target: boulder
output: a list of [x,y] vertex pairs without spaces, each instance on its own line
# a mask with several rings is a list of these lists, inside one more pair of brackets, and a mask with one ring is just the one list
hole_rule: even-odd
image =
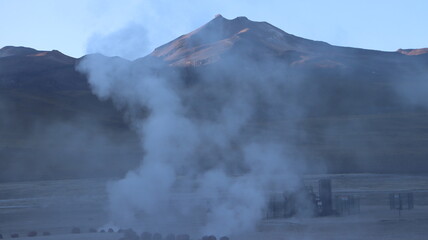
[[174,234],[168,234],[165,238],[165,240],[176,240],[176,238]]
[[180,234],[176,236],[176,240],[190,240],[190,236],[187,234]]
[[119,240],[140,240],[139,236],[137,234],[134,230],[130,229],[126,229],[128,230],[123,230],[124,236]]
[[162,240],[162,235],[159,233],[154,233],[152,239],[153,240]]
[[141,235],[141,240],[152,240],[152,234],[148,232],[143,232]]
[[81,233],[81,232],[80,228],[76,227],[73,227],[71,231],[72,234],[77,234]]

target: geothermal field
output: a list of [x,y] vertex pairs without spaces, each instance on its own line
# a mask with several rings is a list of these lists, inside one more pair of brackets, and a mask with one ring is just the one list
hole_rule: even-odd
[[[428,176],[388,175],[361,174],[340,174],[330,175],[305,176],[305,185],[316,188],[318,179],[327,177],[332,179],[333,196],[344,195],[350,195],[357,196],[360,200],[359,211],[348,214],[319,217],[301,216],[277,219],[261,219],[257,224],[257,230],[243,234],[227,236],[231,239],[306,239],[311,240],[344,239],[363,239],[372,240],[386,239],[390,240],[401,239],[426,239],[428,232]],[[120,239],[125,234],[117,233],[118,227],[108,223],[107,200],[105,185],[108,181],[100,179],[82,180],[42,181],[0,184],[0,231],[4,239],[10,239],[11,234],[18,233],[21,239],[101,239]],[[412,192],[414,196],[414,209],[408,210],[402,210],[400,218],[397,210],[390,210],[388,195],[395,192]],[[191,220],[182,224],[181,231],[185,229],[192,239],[198,239],[202,237],[198,232],[198,221]],[[176,193],[177,200],[185,195],[195,200],[199,197],[189,192],[182,191]],[[26,237],[30,231],[36,231],[39,235],[35,237]],[[135,232],[143,233],[144,226],[135,226]],[[72,228],[79,228],[81,233],[71,234]],[[44,232],[50,232],[51,236],[41,236]],[[164,236],[171,232],[167,230],[160,233]],[[90,233],[90,229],[96,229],[98,233]],[[110,228],[116,233],[109,233]],[[176,232],[180,234],[185,232]]]
[[187,0],[84,0],[68,1],[46,0],[0,0],[0,163],[0,239],[67,240],[428,240],[428,51],[427,45],[428,0],[401,1],[309,1]]

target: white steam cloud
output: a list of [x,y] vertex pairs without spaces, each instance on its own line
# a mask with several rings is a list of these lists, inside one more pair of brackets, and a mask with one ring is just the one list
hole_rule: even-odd
[[79,70],[87,74],[93,91],[100,99],[112,99],[119,108],[125,109],[134,129],[139,133],[145,155],[138,169],[132,170],[123,179],[113,183],[108,187],[111,219],[116,226],[163,232],[183,232],[203,234],[234,234],[254,230],[259,220],[263,219],[263,213],[270,191],[294,190],[299,187],[302,168],[292,151],[282,142],[264,137],[247,130],[249,125],[258,117],[261,102],[266,105],[265,114],[280,114],[285,109],[280,100],[282,95],[281,81],[274,77],[254,75],[263,68],[270,67],[271,63],[246,61],[246,71],[239,76],[235,75],[237,71],[230,71],[236,66],[227,63],[239,62],[239,56],[216,68],[208,70],[193,83],[187,82],[193,77],[183,77],[177,69],[166,67],[162,73],[153,64],[139,60],[131,62],[118,58],[109,58],[99,55],[89,55],[79,64]]
[[91,37],[88,42],[87,53],[102,53],[107,56],[120,56],[129,59],[133,60],[137,58],[142,56],[147,53],[149,49],[144,47],[148,45],[147,40],[145,43],[143,39],[147,39],[147,34],[145,28],[139,24],[133,23],[115,32],[108,34],[96,34]]

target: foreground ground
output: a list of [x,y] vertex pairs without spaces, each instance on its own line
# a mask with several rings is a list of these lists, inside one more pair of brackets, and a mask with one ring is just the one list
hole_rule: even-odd
[[[373,175],[369,174],[344,174],[342,175],[329,175],[333,180],[333,191],[335,195],[344,194],[351,194],[360,197],[360,213],[343,216],[337,216],[310,218],[306,217],[268,220],[261,221],[256,231],[238,236],[231,236],[231,239],[303,239],[307,240],[342,239],[386,239],[390,240],[399,239],[427,239],[428,233],[428,182],[428,176]],[[70,180],[10,183],[0,184],[0,232],[6,240],[12,233],[19,233],[22,239],[58,239],[63,240],[70,239],[118,239],[123,235],[119,233],[89,233],[90,227],[99,230],[108,225],[108,214],[106,210],[106,196],[105,188],[107,180]],[[400,191],[413,191],[415,200],[415,209],[403,212],[400,219],[397,212],[389,209],[389,193]],[[306,176],[305,181],[307,185],[312,185],[316,190],[316,180],[324,176]],[[51,233],[51,236],[25,237],[29,231],[36,231],[40,234],[47,231]],[[82,234],[70,234],[72,227],[80,227]],[[195,239],[200,236],[191,236]]]

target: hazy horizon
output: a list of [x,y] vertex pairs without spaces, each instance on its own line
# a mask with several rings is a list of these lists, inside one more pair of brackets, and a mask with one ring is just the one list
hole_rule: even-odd
[[[422,30],[428,18],[424,11],[428,6],[428,2],[420,0],[408,1],[405,7],[401,1],[348,1],[344,2],[336,0],[322,1],[274,1],[259,3],[241,0],[233,4],[229,4],[225,1],[210,1],[202,2],[190,0],[177,2],[141,0],[111,1],[97,1],[80,0],[69,2],[60,2],[51,0],[31,1],[26,0],[10,1],[0,1],[0,31],[5,33],[0,41],[0,47],[9,46],[23,46],[43,50],[55,49],[74,57],[80,57],[88,53],[105,51],[98,43],[96,49],[91,48],[91,42],[102,42],[120,32],[133,28],[131,39],[138,45],[139,57],[148,54],[155,48],[197,28],[214,18],[215,14],[222,14],[225,18],[232,19],[239,16],[245,16],[254,21],[266,21],[288,33],[305,38],[327,42],[333,45],[388,51],[395,51],[400,48],[423,48],[428,46],[425,42],[428,37],[428,33]],[[111,55],[111,49],[105,55]]]

